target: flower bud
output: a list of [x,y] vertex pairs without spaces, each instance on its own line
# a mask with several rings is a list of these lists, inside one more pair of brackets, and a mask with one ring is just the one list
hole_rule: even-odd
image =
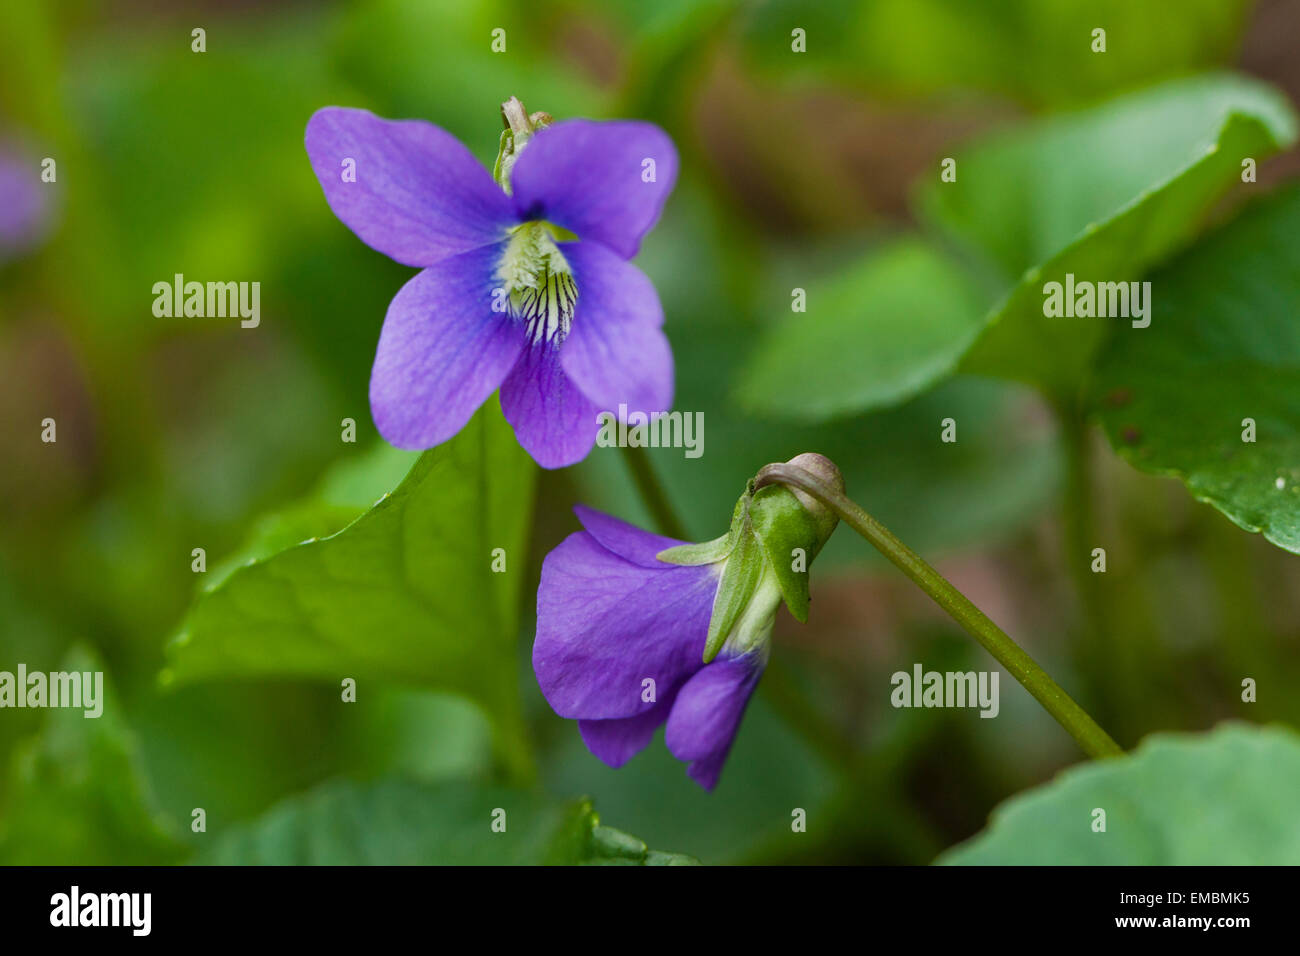
[[[807,621],[809,601],[808,573],[811,563],[837,525],[836,514],[811,496],[775,483],[754,491],[752,481],[736,505],[729,534],[707,543],[668,548],[656,555],[661,562],[684,565],[716,564],[719,568],[719,579],[703,658],[708,663],[724,648],[730,656],[764,648],[770,636],[775,613],[782,599],[798,621]],[[826,457],[806,452],[788,463],[804,469],[840,492],[845,485],[837,467]]]

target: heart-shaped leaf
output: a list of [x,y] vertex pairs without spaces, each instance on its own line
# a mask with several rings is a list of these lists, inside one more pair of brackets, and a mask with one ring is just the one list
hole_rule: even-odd
[[[1249,4],[1240,0],[1181,0],[1174,13],[1163,0],[871,0],[822,0],[814,5],[798,0],[769,0],[746,9],[745,34],[749,56],[779,78],[809,73],[892,94],[929,97],[956,89],[968,95],[971,89],[1004,95],[1035,105],[1081,102],[1158,79],[1226,63],[1234,56]],[[793,28],[803,28],[806,51],[792,57]],[[1104,52],[1096,50],[1096,28],[1106,31]]]
[[1032,125],[955,152],[957,181],[930,183],[920,196],[925,213],[984,253],[1009,276],[1019,276],[963,359],[960,370],[1027,382],[1059,393],[1075,390],[1107,333],[1126,319],[1045,316],[1043,287],[1071,275],[1086,282],[1132,281],[1192,239],[1211,205],[1242,176],[1244,160],[1259,161],[1295,140],[1295,118],[1282,96],[1263,84],[1235,76],[1212,76],[1174,82]]
[[298,506],[287,518],[266,524],[252,547],[255,560],[220,578],[199,597],[169,648],[169,677],[178,682],[215,678],[272,677],[378,680],[456,691],[476,699],[495,717],[517,713],[514,647],[518,601],[534,470],[492,401],[453,440],[421,455],[399,486],[341,531],[284,547],[300,533],[324,534],[326,522],[340,519],[361,500],[373,500],[377,476],[400,474],[401,456],[380,455],[366,471],[336,478],[315,501]]
[[1300,321],[1300,189],[1292,187],[1259,202],[1151,278],[1154,313],[1150,327],[1118,333],[1099,363],[1091,400],[1116,451],[1141,470],[1180,478],[1195,497],[1213,505],[1246,530],[1259,531],[1278,546],[1300,554]]
[[1151,736],[1129,756],[1072,767],[1052,782],[1015,797],[996,809],[986,831],[940,857],[939,863],[966,865],[1300,865],[1300,816],[1295,809],[1295,794],[1300,791],[1300,736],[1290,729],[1229,723],[1205,735],[1165,734]]
[[822,284],[808,284],[805,313],[784,320],[763,338],[738,380],[737,397],[744,406],[771,416],[812,422],[907,401],[957,371],[1027,382],[1057,396],[1074,394],[1111,329],[1129,319],[1045,315],[1045,287],[1051,282],[1129,282],[1194,238],[1209,208],[1242,173],[1244,160],[1258,162],[1295,139],[1295,120],[1282,96],[1255,81],[1224,75],[1178,81],[1022,127],[954,151],[956,181],[943,183],[937,174],[918,194],[923,214],[970,247],[1005,292],[993,309],[985,311],[980,281],[941,252],[914,239],[897,242]]
[[790,420],[818,421],[853,412],[903,402],[950,374],[982,326],[982,301],[959,266],[919,240],[902,240],[877,252],[822,285],[808,284],[804,311],[782,319],[763,338],[743,368],[736,389],[738,402],[755,412]]

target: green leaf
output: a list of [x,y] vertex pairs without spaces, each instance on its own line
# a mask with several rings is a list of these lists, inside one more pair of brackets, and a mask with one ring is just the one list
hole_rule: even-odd
[[[1207,734],[1159,734],[1146,739],[1130,756],[1072,767],[1050,783],[1013,798],[995,810],[988,829],[940,857],[937,863],[966,865],[1300,865],[1300,817],[1295,810],[1295,794],[1300,791],[1300,736],[1288,728],[1226,723]],[[1105,810],[1106,832],[1093,832],[1094,810]]]
[[[1112,446],[1140,470],[1180,478],[1198,500],[1208,502],[1248,531],[1261,531],[1269,541],[1300,554],[1300,293],[1300,189],[1291,187],[1249,207],[1240,216],[1151,277],[1154,306],[1151,327],[1118,333],[1099,363],[1091,399]],[[1255,442],[1243,441],[1247,418],[1255,422]]]
[[773,711],[766,697],[765,677],[746,712],[716,791],[708,793],[686,775],[684,766],[664,746],[662,729],[643,752],[619,769],[610,768],[593,756],[570,726],[559,738],[559,751],[548,763],[548,786],[559,792],[599,794],[602,815],[623,825],[651,844],[671,847],[713,864],[769,862],[773,857],[792,858],[808,850],[807,834],[791,832],[791,812],[796,806],[807,810],[809,820],[828,820],[835,787],[835,772]]
[[557,802],[531,792],[463,784],[423,784],[402,780],[385,780],[367,784],[333,781],[277,805],[256,821],[228,830],[195,862],[212,865],[487,865],[588,864],[658,865],[696,862],[685,856],[652,852],[638,839],[601,825],[589,800]]
[[983,302],[962,270],[938,251],[914,238],[896,242],[841,273],[822,287],[809,283],[805,313],[790,316],[765,334],[738,378],[737,401],[754,411],[791,420],[820,421],[841,414],[900,403],[950,375],[982,326]]
[[[237,570],[200,596],[168,650],[171,679],[181,682],[215,678],[292,677],[388,681],[460,692],[478,700],[494,716],[517,713],[514,647],[518,601],[534,471],[493,401],[478,413],[454,439],[422,455],[399,486],[341,531],[266,555]],[[374,495],[373,475],[355,476],[352,483],[340,480],[325,508],[347,507]],[[493,551],[504,549],[507,572],[492,573]],[[389,463],[396,474],[401,458]]]
[[[1051,424],[1037,395],[1024,386],[960,376],[896,408],[819,425],[765,421],[743,414],[727,396],[753,342],[755,302],[761,298],[753,279],[752,235],[716,219],[700,188],[686,177],[658,227],[648,237],[637,263],[654,278],[663,302],[677,370],[677,409],[705,411],[700,458],[686,458],[682,449],[646,449],[692,538],[714,536],[759,467],[817,450],[839,464],[849,492],[912,547],[931,555],[978,542],[983,547],[1034,521],[1044,506],[1055,501],[1061,463]],[[598,448],[574,469],[585,503],[648,528],[653,526],[617,449]],[[837,564],[885,561],[853,535],[833,535],[817,561],[823,570]],[[956,417],[959,441],[950,444],[936,440],[945,418]],[[783,289],[800,284],[797,275]]]
[[[275,292],[276,305],[262,302],[278,324],[285,311],[296,311],[295,297],[276,272],[294,241],[317,243],[329,215],[303,152],[303,130],[313,110],[349,95],[331,69],[322,29],[312,18],[287,12],[272,25],[235,17],[210,32],[208,52],[196,57],[188,43],[168,43],[169,25],[140,23],[129,37],[110,38],[92,31],[78,55],[77,69],[67,71],[68,114],[84,141],[75,147],[94,162],[85,174],[83,195],[70,194],[73,220],[79,225],[58,240],[88,268],[86,279],[68,292],[82,301],[87,319],[116,340],[153,336],[171,325],[193,328],[196,318],[160,319],[138,306],[139,290],[179,272],[199,282],[220,277],[256,277]],[[158,149],[160,130],[167,130],[168,154]],[[238,170],[257,169],[263,174],[249,179]],[[229,319],[202,319],[230,328]]]
[[[498,149],[501,128],[500,105],[508,96],[519,95],[528,111],[546,111],[558,118],[601,115],[604,97],[580,71],[553,68],[556,45],[545,23],[522,19],[512,0],[480,0],[474,3],[444,0],[413,4],[397,0],[372,0],[350,5],[339,14],[332,58],[341,75],[376,101],[374,108],[387,116],[423,117],[458,136],[489,169]],[[498,53],[492,50],[493,29],[506,29],[506,52]]]
[[[103,708],[100,717],[87,717],[82,708],[50,708],[40,736],[15,752],[11,792],[0,828],[0,863],[7,865],[137,865],[175,863],[188,852],[169,826],[156,815],[134,741],[121,718],[121,698],[106,680],[102,686]],[[65,672],[103,672],[103,663],[87,649],[73,648],[59,669]]]
[[1113,100],[1081,112],[1055,117],[957,152],[957,182],[930,182],[920,195],[925,213],[989,256],[1008,276],[1021,276],[997,307],[960,365],[962,371],[1008,378],[1067,393],[1078,386],[1105,334],[1122,319],[1045,318],[1043,286],[1050,281],[1064,282],[1067,272],[1087,281],[1132,281],[1190,240],[1214,201],[1241,176],[1243,158],[1262,159],[1295,140],[1295,119],[1282,96],[1259,82],[1224,75],[1179,81]]
[[215,565],[204,580],[203,591],[213,591],[240,567],[262,560],[302,542],[330,536],[350,524],[401,482],[419,458],[419,453],[397,449],[381,441],[361,456],[340,461],[331,467],[314,491],[302,500],[280,511],[263,517],[256,524],[248,540],[240,550]]
[[601,18],[606,19],[622,40],[620,56],[623,65],[620,100],[615,110],[617,115],[638,116],[657,121],[670,130],[682,129],[688,121],[700,73],[708,68],[717,38],[729,32],[730,21],[741,0],[672,0],[651,4],[636,0],[610,0],[601,5]]
[[[649,449],[651,459],[691,531],[710,532],[760,466],[806,451],[817,451],[836,461],[844,475],[849,495],[869,506],[873,514],[918,551],[949,553],[958,548],[1001,539],[1030,523],[1056,499],[1062,465],[1050,418],[1032,392],[1024,387],[960,376],[902,406],[834,423],[806,426],[741,419],[725,408],[706,403],[698,386],[683,408],[709,408],[705,455],[693,461],[676,449]],[[621,460],[609,450],[596,449],[579,467],[584,502],[643,526],[652,525]],[[854,535],[835,534],[818,558],[821,568],[886,561]],[[939,441],[944,418],[956,418],[958,442]],[[705,337],[717,355],[727,344]],[[678,350],[678,362],[691,361],[686,350]]]
[[[956,88],[984,90],[1036,105],[1080,102],[1145,82],[1231,61],[1250,6],[1245,0],[1183,0],[1173,12],[1165,0],[827,0],[812,5],[798,0],[770,0],[755,6],[747,31],[747,52],[784,79],[805,73],[896,95],[926,96]],[[791,54],[791,29],[797,25],[807,31],[807,52]],[[1092,30],[1098,26],[1107,29],[1107,51],[1094,54]]]

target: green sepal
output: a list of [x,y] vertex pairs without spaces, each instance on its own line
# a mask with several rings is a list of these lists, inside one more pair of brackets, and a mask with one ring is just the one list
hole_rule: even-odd
[[735,546],[727,560],[714,600],[703,659],[706,664],[715,658],[756,591],[763,571],[764,555],[762,547],[748,526],[748,521],[744,521],[744,526],[737,536]]
[[640,861],[645,857],[648,851],[647,845],[639,839],[622,831],[607,826],[595,825],[591,831],[590,842],[591,853],[595,858],[616,859],[622,858]]
[[658,552],[656,556],[659,561],[676,565],[693,566],[716,563],[728,557],[732,551],[744,525],[746,497],[742,497],[735,507],[730,528],[727,534],[707,542],[680,545]]
[[[807,623],[810,601],[808,568],[835,527],[834,515],[820,520],[807,510],[789,489],[779,484],[763,487],[753,495],[749,510],[752,526],[776,575],[783,599],[791,613],[801,623]],[[802,562],[797,559],[795,549],[803,551]],[[795,563],[802,563],[802,570],[795,570]]]
[[493,178],[499,185],[503,185],[502,180],[502,166],[504,158],[513,147],[513,137],[510,130],[507,129],[502,131],[499,142],[499,150],[492,171]]
[[724,559],[731,553],[734,545],[734,537],[730,533],[707,542],[681,545],[658,552],[656,556],[659,561],[676,565],[695,566],[715,563]]
[[578,861],[580,865],[664,866],[699,865],[699,861],[689,855],[650,850],[643,841],[627,833],[597,823],[592,828],[588,845],[587,857]]
[[643,866],[696,866],[700,865],[699,859],[685,854],[651,850],[645,856]]

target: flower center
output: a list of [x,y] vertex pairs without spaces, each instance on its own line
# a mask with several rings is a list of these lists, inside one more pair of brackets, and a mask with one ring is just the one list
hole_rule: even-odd
[[544,221],[532,221],[513,228],[510,232],[505,252],[498,267],[497,278],[502,282],[510,314],[524,323],[530,340],[534,344],[544,342],[558,347],[569,333],[577,301],[577,287],[570,266],[557,246],[557,229]]

